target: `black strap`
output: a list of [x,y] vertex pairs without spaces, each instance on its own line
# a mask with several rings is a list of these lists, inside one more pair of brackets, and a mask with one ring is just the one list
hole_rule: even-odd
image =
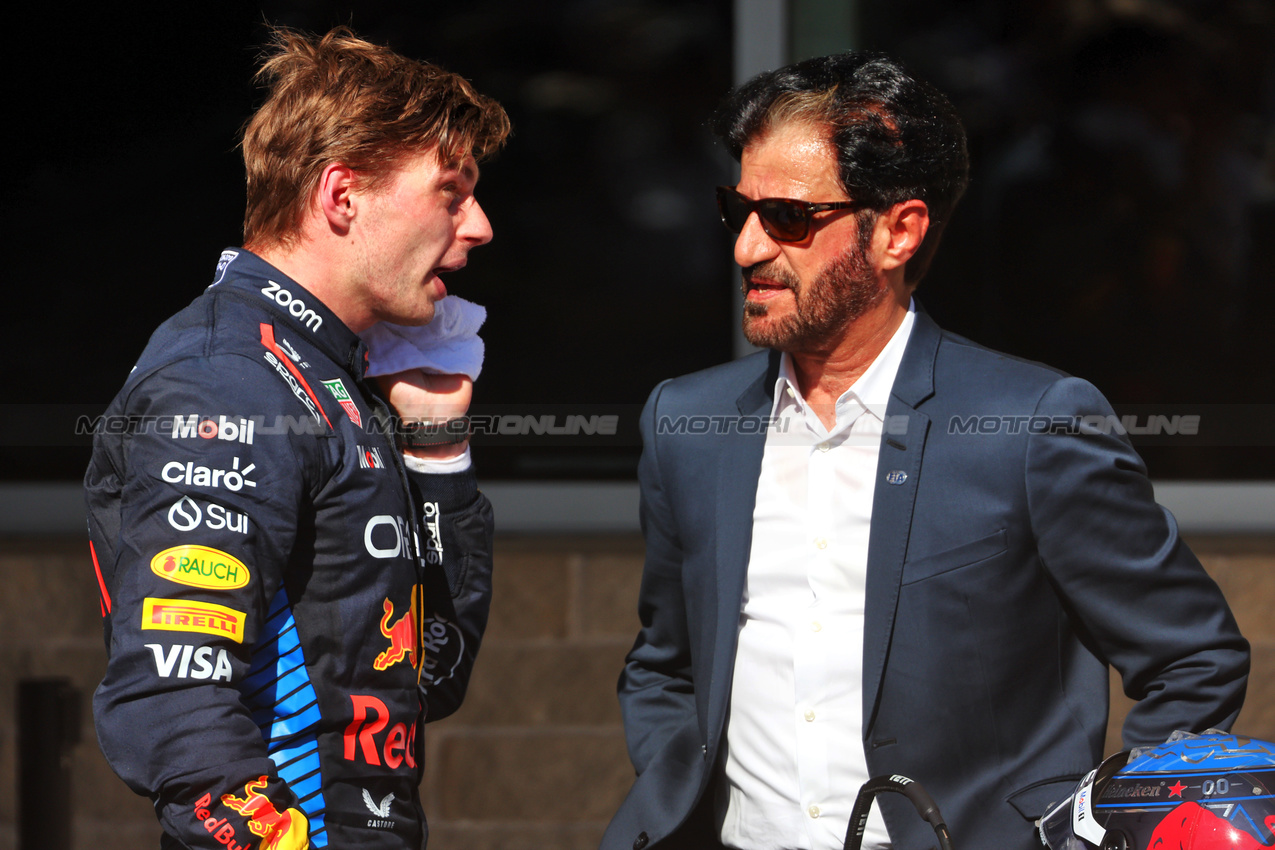
[[939,850],[952,850],[951,837],[936,803],[918,782],[903,776],[892,775],[871,778],[860,788],[848,825],[844,846],[844,850],[861,850],[862,839],[873,801],[880,792],[887,791],[903,794],[911,801],[920,816],[933,826],[939,841]]

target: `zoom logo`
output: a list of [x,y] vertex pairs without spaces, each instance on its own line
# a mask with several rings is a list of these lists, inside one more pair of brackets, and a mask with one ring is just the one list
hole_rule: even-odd
[[185,496],[170,507],[167,516],[170,526],[179,531],[192,531],[202,526],[211,530],[224,530],[246,535],[251,525],[247,514],[235,512],[217,504],[208,505],[206,511],[200,508],[199,504],[189,497]]
[[261,293],[284,309],[312,331],[318,331],[322,324],[322,317],[318,316],[312,309],[307,308],[304,302],[296,298],[287,290],[274,281],[268,281],[267,286],[261,289]]

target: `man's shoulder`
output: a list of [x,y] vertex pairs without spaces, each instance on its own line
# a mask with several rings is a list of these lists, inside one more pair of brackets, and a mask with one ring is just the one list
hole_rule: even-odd
[[757,382],[763,380],[771,366],[772,352],[763,350],[732,361],[666,380],[655,390],[662,400],[688,400],[732,402]]
[[198,295],[192,302],[161,324],[153,333],[112,406],[129,410],[162,406],[168,401],[199,399],[204,403],[257,412],[273,412],[276,407],[288,412],[294,391],[284,374],[289,343],[285,337],[266,346],[261,327],[274,321],[268,310],[217,286]]
[[936,388],[941,391],[957,391],[967,395],[988,396],[1020,395],[1037,396],[1060,381],[1071,377],[1068,373],[1046,364],[1003,352],[973,341],[958,334],[939,328],[931,322],[937,335],[934,351],[934,376]]
[[190,361],[212,358],[220,359],[226,355],[250,355],[260,335],[259,322],[270,320],[266,312],[236,298],[227,298],[223,292],[209,290],[200,295],[184,308],[165,321],[153,332],[134,369],[136,377],[160,371],[190,367]]

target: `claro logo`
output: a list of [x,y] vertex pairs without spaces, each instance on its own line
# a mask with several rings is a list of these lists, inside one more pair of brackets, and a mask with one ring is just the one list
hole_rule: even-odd
[[311,309],[307,308],[304,302],[294,297],[288,290],[281,288],[279,284],[273,281],[268,281],[266,286],[261,289],[262,294],[276,303],[312,331],[318,331],[322,323],[322,318]]
[[184,585],[213,590],[230,590],[246,586],[250,579],[250,572],[246,565],[233,556],[219,550],[199,545],[182,545],[163,550],[152,558],[151,569],[158,576]]
[[182,483],[193,486],[217,488],[224,488],[236,493],[246,487],[255,488],[258,484],[248,477],[255,468],[255,464],[250,463],[241,470],[239,457],[232,459],[232,468],[228,470],[197,465],[190,461],[183,463],[176,461],[171,461],[165,464],[161,471],[161,476],[164,481],[170,483]]

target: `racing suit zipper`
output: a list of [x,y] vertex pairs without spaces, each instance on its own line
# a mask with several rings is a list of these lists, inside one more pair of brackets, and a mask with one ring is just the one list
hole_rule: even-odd
[[379,394],[370,383],[360,377],[355,380],[371,403],[372,418],[377,424],[379,432],[387,435],[394,466],[410,507],[411,551],[415,561],[416,579],[412,593],[412,605],[418,613],[415,624],[416,657],[419,661],[416,668],[418,689],[425,666],[421,661],[424,648],[424,601],[423,594],[425,561],[421,551],[422,529],[420,525],[420,508],[414,497],[406,466],[394,436],[394,416],[388,403]]

